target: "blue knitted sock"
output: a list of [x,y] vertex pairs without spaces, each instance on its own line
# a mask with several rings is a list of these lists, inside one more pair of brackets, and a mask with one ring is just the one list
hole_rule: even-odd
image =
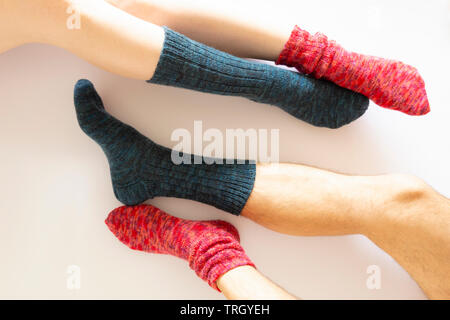
[[92,84],[87,80],[79,80],[75,87],[74,98],[78,122],[82,130],[100,145],[107,157],[109,163],[114,192],[118,200],[127,205],[135,205],[157,196],[173,197],[189,199],[205,203],[234,214],[239,215],[252,191],[255,177],[255,166],[253,162],[247,161],[243,164],[224,164],[215,164],[195,164],[193,155],[189,155],[192,164],[184,164],[176,165],[172,162],[170,149],[156,144],[131,127],[114,118],[105,111],[102,101]]
[[316,126],[333,128],[337,128],[349,123],[360,117],[367,109],[369,101],[365,96],[343,88],[327,81],[314,79],[299,73],[260,63],[251,62],[220,51],[192,40],[164,26],[165,34],[165,41],[157,67],[153,77],[147,82],[179,87],[223,95],[242,96],[257,102],[271,104],[279,107],[294,116]]

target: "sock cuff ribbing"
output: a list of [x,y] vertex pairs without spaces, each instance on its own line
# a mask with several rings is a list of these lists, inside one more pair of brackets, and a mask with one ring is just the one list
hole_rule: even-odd
[[333,58],[337,46],[334,41],[329,41],[326,35],[319,32],[313,35],[302,29],[296,25],[278,58],[276,62],[277,65],[281,64],[291,67],[296,67],[300,72],[313,75],[317,79],[321,78],[326,72]]
[[224,164],[211,165],[207,164],[201,164],[202,168],[197,171],[196,180],[190,180],[189,182],[196,191],[193,199],[208,203],[220,209],[235,215],[240,215],[253,189],[256,173],[256,163],[247,160],[245,164],[234,164],[230,165]]
[[215,289],[220,291],[216,283],[219,278],[227,272],[238,267],[248,265],[256,268],[254,264],[246,254],[240,243],[239,231],[232,225],[222,220],[196,221],[183,219],[172,216],[157,208],[150,205],[140,205],[132,207],[120,207],[113,210],[108,216],[105,222],[113,234],[123,243],[132,249],[153,253],[168,254],[187,260],[191,269],[202,279]]
[[174,78],[179,79],[182,75],[182,63],[181,58],[184,54],[183,51],[190,47],[190,42],[188,38],[172,30],[166,26],[162,26],[165,35],[162,50],[154,73],[151,79],[147,80],[148,83],[171,85],[172,75],[175,74],[180,74]]
[[146,81],[149,83],[168,85],[223,95],[237,95],[260,94],[261,90],[264,90],[267,78],[267,66],[263,64],[253,63],[193,40],[165,26],[164,25],[165,39],[158,63],[152,78]]
[[[261,63],[246,60],[221,51],[193,40],[164,26],[165,39],[158,63],[152,78],[146,81],[155,84],[166,85],[215,94],[244,97],[256,102],[270,104],[278,107],[296,117],[314,125],[336,128],[348,123],[361,116],[367,108],[368,102],[366,98],[325,81],[320,81],[296,72]],[[285,52],[290,53],[286,47]]]
[[256,172],[256,164],[252,161],[247,160],[242,164],[237,163],[231,164],[208,164],[204,162],[200,164],[172,164],[168,174],[166,173],[167,180],[159,185],[164,189],[160,191],[168,196],[174,196],[186,198],[205,203],[235,215],[239,215],[244,207],[253,189]]

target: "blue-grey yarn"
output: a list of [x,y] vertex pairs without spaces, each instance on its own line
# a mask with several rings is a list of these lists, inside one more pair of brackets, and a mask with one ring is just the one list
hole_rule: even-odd
[[328,81],[314,79],[300,73],[260,63],[252,62],[239,58],[192,40],[164,26],[165,34],[165,40],[158,64],[153,77],[146,82],[184,88],[216,94],[246,97],[254,101],[278,106],[290,114],[311,124],[319,127],[338,128],[355,120],[364,114],[368,107],[369,102],[368,98],[360,94],[338,86]]
[[207,162],[204,158],[202,164],[195,164],[193,155],[183,155],[190,158],[192,164],[173,164],[171,157],[172,150],[156,144],[131,127],[119,121],[105,111],[102,101],[91,82],[87,80],[79,80],[75,86],[74,99],[78,122],[82,130],[101,146],[108,159],[114,192],[117,199],[126,205],[136,205],[157,196],[184,198],[202,202],[236,215],[240,214],[253,188],[255,176],[255,163],[247,160],[242,165],[234,161],[230,164],[223,159],[223,164]]

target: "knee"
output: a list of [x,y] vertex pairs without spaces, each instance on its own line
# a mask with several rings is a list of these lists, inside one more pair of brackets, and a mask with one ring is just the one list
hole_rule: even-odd
[[393,174],[389,176],[390,180],[394,189],[391,195],[393,202],[397,204],[404,205],[420,202],[430,198],[433,194],[433,190],[426,182],[419,178],[413,175],[407,174]]

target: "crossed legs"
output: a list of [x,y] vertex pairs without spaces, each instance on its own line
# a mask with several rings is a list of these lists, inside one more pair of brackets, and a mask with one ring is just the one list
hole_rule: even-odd
[[[294,164],[258,164],[254,188],[241,214],[265,227],[284,234],[310,236],[322,235],[363,234],[389,254],[410,273],[430,299],[445,299],[450,297],[450,283],[448,279],[450,246],[450,200],[440,195],[418,178],[406,175],[360,176],[348,176]],[[224,260],[225,270],[214,284],[228,299],[297,299],[268,279],[251,265],[232,265],[234,260]],[[129,237],[122,236],[122,239],[141,239],[138,244],[128,245],[134,249],[155,252],[154,248],[146,249],[145,243],[158,246],[167,241],[166,247],[173,248],[172,239],[182,239],[179,231],[172,232],[173,228],[164,224],[165,231],[154,228],[162,223],[144,222],[143,226],[149,230],[143,230],[138,219],[126,222],[138,230],[138,236],[129,236],[135,231],[128,232]],[[218,242],[209,236],[200,234],[196,237],[210,253]],[[196,255],[185,255],[175,252],[174,255],[188,259],[192,268],[196,271],[198,265]],[[188,250],[191,246],[188,240],[176,240],[184,244],[181,249]],[[152,235],[161,235],[155,240],[145,240],[148,234],[151,239]],[[194,225],[198,222],[185,220],[185,224]],[[209,262],[220,258],[209,256]],[[150,214],[148,219],[158,219]],[[135,210],[133,206],[123,210]],[[224,252],[222,247],[217,253]],[[155,253],[166,253],[159,250]],[[144,242],[144,248],[139,244]]]
[[[175,165],[171,159],[171,150],[157,145],[134,129],[108,114],[92,84],[85,80],[80,80],[75,89],[75,105],[80,126],[84,132],[101,146],[109,161],[114,188],[116,196],[125,204],[133,205],[157,196],[179,197],[207,203],[234,214],[240,214],[269,229],[286,234],[307,236],[328,235],[363,234],[388,253],[402,265],[418,283],[430,298],[444,298],[450,296],[450,284],[448,280],[450,244],[450,200],[439,194],[424,182],[413,176],[406,175],[350,176],[296,164],[249,164],[219,165],[186,163]],[[134,196],[121,198],[121,194]]]
[[[419,179],[410,176],[394,175],[371,177],[358,177],[341,175],[299,165],[281,164],[277,165],[258,165],[254,189],[243,211],[242,215],[272,230],[295,235],[333,235],[357,233],[365,235],[399,262],[419,284],[430,298],[445,298],[450,296],[450,284],[448,278],[450,267],[450,201],[437,193]],[[60,46],[105,69],[128,77],[145,80],[151,78],[158,62],[164,39],[163,30],[158,26],[130,16],[125,12],[102,1],[70,1],[28,0],[19,1],[0,0],[1,43],[0,52],[28,42],[43,42]],[[197,23],[201,24],[212,17],[195,8],[189,11],[170,11],[163,1],[135,1],[156,11],[149,11],[155,24],[165,24],[192,37],[237,55],[271,60],[275,60],[291,30],[273,32],[258,26],[246,24],[240,19],[233,20],[233,15],[228,15],[223,24],[218,23],[213,33],[197,33],[202,28],[193,28],[191,16],[195,14]],[[68,15],[66,9],[73,4],[78,4],[84,28],[72,30],[66,28]],[[244,46],[234,37],[244,37],[251,42]],[[218,32],[223,36],[212,39],[211,35]]]

